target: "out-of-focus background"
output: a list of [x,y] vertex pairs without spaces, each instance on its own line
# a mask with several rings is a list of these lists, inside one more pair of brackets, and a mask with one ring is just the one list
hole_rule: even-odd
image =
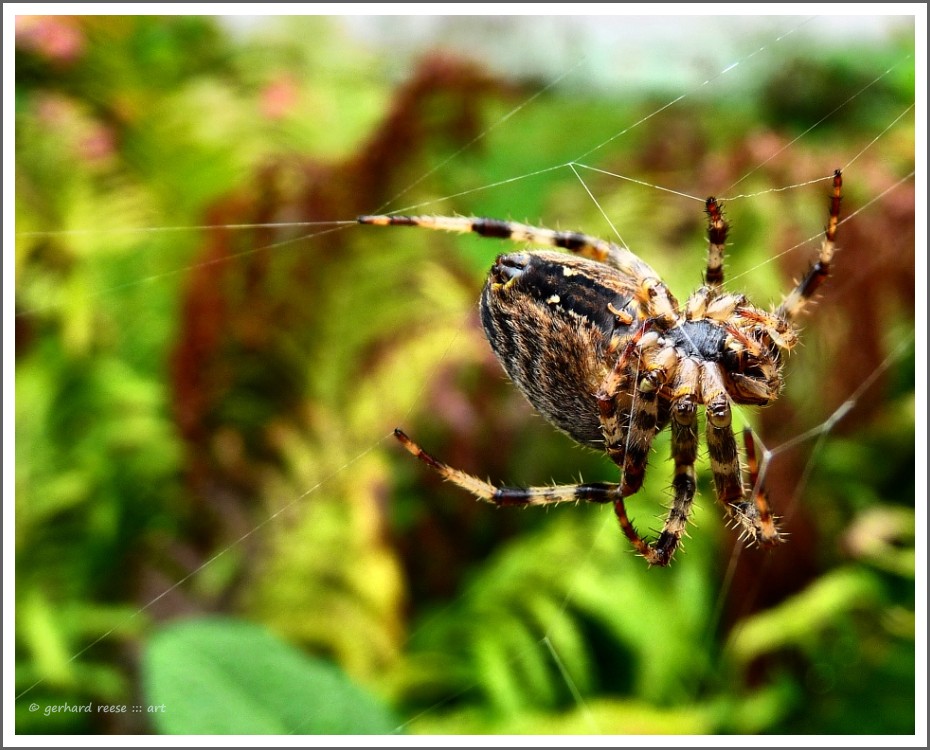
[[[20,16],[16,20],[16,492],[15,505],[16,731],[22,733],[608,733],[909,734],[915,732],[914,19],[768,18],[301,17],[273,18]],[[808,266],[826,218],[830,173],[845,167],[844,217],[835,268],[788,363],[786,393],[773,407],[737,413],[772,453],[765,483],[791,538],[771,554],[741,547],[716,508],[703,455],[695,523],[672,568],[650,570],[629,549],[608,507],[496,510],[439,481],[389,437],[399,424],[444,461],[512,485],[616,479],[616,467],[551,430],[506,382],[481,333],[475,306],[487,267],[503,246],[484,239],[351,225],[357,214],[396,210],[509,218],[621,239],[657,269],[682,300],[700,283],[705,251],[703,197],[721,195],[732,223],[726,281],[762,306],[771,305]],[[667,435],[658,439],[644,490],[628,503],[639,529],[659,528],[671,478]]]

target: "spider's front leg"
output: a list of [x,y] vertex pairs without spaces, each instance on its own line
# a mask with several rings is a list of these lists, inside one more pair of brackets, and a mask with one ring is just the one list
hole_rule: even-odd
[[705,285],[718,291],[722,286],[724,279],[723,265],[728,228],[728,223],[723,219],[722,206],[715,197],[710,197],[706,200],[705,211],[708,217],[708,253],[705,277]]
[[751,430],[747,428],[744,432],[744,442],[747,461],[748,474],[751,497],[751,501],[739,504],[737,510],[744,525],[750,525],[749,535],[757,543],[764,547],[771,547],[783,541],[786,535],[778,530],[776,523],[777,518],[772,511],[760,472],[760,468],[756,458],[754,438]]
[[[741,526],[745,536],[761,546],[770,547],[782,541],[765,495],[760,488],[754,487],[747,501],[743,484],[737,444],[732,428],[732,412],[729,398],[724,387],[722,376],[716,363],[704,363],[701,374],[701,388],[707,415],[706,429],[708,446],[717,499],[723,506],[727,515],[737,525]],[[750,454],[750,473],[753,480],[754,464],[754,454]]]
[[803,310],[807,307],[817,291],[829,275],[835,250],[836,233],[839,222],[842,194],[842,173],[839,169],[834,172],[832,193],[830,197],[829,218],[817,258],[805,276],[786,297],[775,313],[789,322],[797,319]]
[[531,506],[555,504],[563,502],[582,501],[601,503],[613,502],[621,496],[619,485],[608,483],[594,483],[554,486],[528,487],[499,487],[460,470],[451,467],[425,451],[399,429],[394,429],[394,435],[407,451],[426,464],[446,480],[455,484],[480,499],[498,506]]
[[697,457],[698,442],[697,423],[697,397],[699,366],[693,359],[684,358],[679,363],[675,381],[672,385],[671,436],[672,456],[676,467],[672,484],[674,492],[673,502],[663,529],[654,546],[656,555],[669,563],[684,534],[691,511],[696,490],[696,473],[694,467]]

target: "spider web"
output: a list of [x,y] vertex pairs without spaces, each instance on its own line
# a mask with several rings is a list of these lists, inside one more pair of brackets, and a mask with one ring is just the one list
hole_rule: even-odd
[[[679,84],[678,91],[651,108],[643,109],[636,118],[608,129],[607,137],[592,140],[576,129],[565,130],[575,153],[569,160],[552,162],[542,155],[532,169],[492,179],[476,179],[474,186],[424,203],[406,201],[435,173],[441,174],[446,165],[492,140],[494,131],[521,127],[521,116],[538,105],[542,93],[567,90],[583,81],[588,68],[585,58],[566,65],[520,104],[496,119],[470,142],[424,173],[416,174],[383,210],[444,213],[470,198],[492,196],[491,204],[508,204],[508,196],[515,196],[526,182],[553,171],[565,174],[572,205],[581,206],[587,215],[601,215],[606,230],[582,224],[567,213],[554,221],[623,242],[654,266],[681,297],[696,287],[703,260],[699,223],[694,246],[687,248],[671,265],[688,266],[679,276],[675,267],[663,267],[662,259],[655,256],[648,239],[650,219],[629,214],[616,196],[652,203],[651,216],[679,217],[690,216],[700,221],[704,193],[719,192],[733,224],[727,262],[727,288],[736,289],[751,285],[760,271],[783,260],[797,273],[802,272],[820,237],[819,227],[825,219],[826,180],[835,166],[844,168],[848,191],[856,200],[847,199],[838,244],[844,249],[853,218],[862,225],[869,221],[870,213],[914,186],[914,173],[905,169],[891,170],[892,181],[876,179],[874,162],[893,159],[898,139],[906,138],[906,126],[913,121],[914,103],[886,102],[883,122],[875,125],[872,137],[844,144],[842,122],[844,106],[868,99],[876,84],[902,66],[914,65],[912,60],[895,60],[888,68],[877,70],[869,85],[844,92],[837,107],[818,110],[805,131],[766,150],[744,155],[744,164],[732,180],[722,185],[714,174],[699,185],[686,183],[674,172],[661,181],[642,179],[640,170],[617,169],[609,154],[623,140],[641,136],[646,129],[679,117],[681,106],[716,91],[751,86],[754,76],[771,69],[788,55],[781,50],[789,37],[799,35],[802,29],[829,26],[829,19],[774,19],[763,45],[748,44],[733,55],[734,62],[713,68],[707,77]],[[837,392],[812,391],[785,414],[783,427],[772,439],[757,413],[740,411],[736,418],[753,426],[760,444],[763,476],[786,523],[805,506],[805,495],[825,447],[851,417],[868,406],[875,393],[875,384],[906,363],[915,346],[915,331],[899,324],[881,351],[882,356],[837,385]],[[280,497],[279,506],[258,523],[250,523],[242,533],[150,598],[129,617],[133,619],[156,608],[163,599],[218,566],[221,558],[261,537],[273,523],[282,521],[336,478],[343,476],[373,454],[394,451],[390,424],[383,437],[359,444],[347,452],[350,456],[294,494]],[[857,267],[844,265],[849,249],[837,255],[836,271],[820,298],[820,306],[804,322],[803,347],[789,365],[787,402],[792,396],[791,377],[803,378],[804,357],[831,352],[829,330],[821,329],[818,317],[826,307],[860,292],[863,282],[880,277],[890,259],[857,256]],[[784,217],[810,233],[765,241],[765,256],[740,265],[739,255],[745,236],[740,228],[752,222],[741,210],[765,212],[768,198],[775,192],[797,195],[791,203],[804,218]],[[591,708],[550,628],[541,623],[538,640],[526,646],[531,652],[547,654],[591,733],[604,732],[596,711]],[[442,343],[442,356],[422,371],[410,374],[416,382],[415,397],[403,421],[413,421],[461,341],[469,336],[470,308],[460,310],[459,331]],[[830,142],[835,150],[823,149],[834,162],[806,169],[800,178],[786,169],[770,168],[839,121],[840,136]],[[772,558],[755,557],[748,563],[740,546],[736,545],[718,585],[714,615],[709,620],[708,629],[717,629],[724,618],[724,607],[740,570],[761,578],[759,567],[772,564]],[[242,250],[219,261],[187,263],[168,273],[140,274],[134,283],[143,288],[263,250],[291,250],[295,240],[289,239]],[[398,731],[416,730],[418,722],[441,713],[447,706],[481,688],[476,683],[432,703],[398,727]],[[596,538],[587,555],[612,545],[619,560],[628,555],[611,514],[604,514]],[[333,216],[318,229],[310,222],[287,222],[288,227],[306,233],[317,243],[327,232],[344,231],[350,216]],[[203,227],[105,227],[86,231],[94,238],[111,232],[188,233]],[[661,458],[667,446],[659,442],[646,482],[666,484],[667,462]],[[561,604],[562,612],[580,600],[584,582],[578,573],[568,572],[569,583]],[[792,478],[790,487],[778,486],[779,461],[786,456],[801,464],[801,474],[786,472]],[[662,510],[644,502],[631,505],[634,520]],[[707,512],[700,514],[703,526],[717,510],[705,490],[699,500]],[[73,661],[103,642],[113,633],[111,629],[71,657]],[[42,308],[32,305],[16,313],[18,319],[40,316]],[[103,285],[90,295],[113,298],[121,290]],[[495,477],[507,481],[546,481],[547,477]],[[764,306],[766,291],[752,290],[749,296]],[[754,608],[755,594],[750,594],[743,603],[748,610]],[[417,626],[428,633],[433,626],[426,617]],[[466,594],[455,593],[449,606],[459,605]],[[687,566],[688,554],[680,555],[677,566]],[[222,224],[229,231],[247,228],[236,224]],[[38,683],[16,696],[23,701]],[[517,653],[511,662],[518,665],[524,654]],[[567,512],[592,513],[591,507]],[[721,143],[719,151],[725,155],[727,143]],[[501,251],[493,245],[485,254]],[[533,429],[547,430],[537,421]],[[474,277],[476,295],[480,277]],[[539,224],[553,223],[545,216]],[[785,555],[786,546],[775,552]],[[469,467],[480,473],[484,467]],[[557,522],[566,516],[560,510]],[[701,685],[693,685],[696,695]]]

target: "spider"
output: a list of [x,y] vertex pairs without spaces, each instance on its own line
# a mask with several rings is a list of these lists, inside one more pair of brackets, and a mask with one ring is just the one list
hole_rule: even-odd
[[[713,197],[706,199],[708,251],[704,284],[681,305],[651,267],[625,247],[579,233],[546,229],[493,219],[449,217],[362,216],[358,223],[381,226],[411,226],[468,233],[567,250],[571,255],[551,250],[527,250],[497,256],[480,297],[480,318],[489,343],[511,380],[548,421],[582,445],[605,452],[621,470],[621,482],[520,488],[496,486],[450,466],[430,455],[398,428],[394,434],[404,447],[445,479],[497,506],[536,506],[571,501],[611,503],[625,536],[650,565],[668,566],[684,533],[695,495],[699,405],[705,406],[706,437],[716,496],[729,519],[753,543],[770,548],[784,540],[759,481],[751,433],[745,433],[750,487],[744,485],[737,444],[732,428],[731,404],[763,406],[775,399],[782,388],[782,353],[790,351],[799,340],[794,324],[830,272],[841,203],[842,174],[834,172],[828,222],[817,258],[805,276],[772,312],[764,311],[741,295],[723,291],[723,261],[728,229],[720,203]],[[638,535],[626,512],[625,499],[641,489],[652,439],[668,425],[671,431],[673,500],[662,531],[653,543]]]

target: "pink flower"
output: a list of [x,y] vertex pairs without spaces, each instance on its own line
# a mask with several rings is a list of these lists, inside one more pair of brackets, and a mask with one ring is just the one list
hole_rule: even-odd
[[292,111],[297,103],[299,93],[299,89],[292,77],[285,75],[267,85],[261,92],[260,107],[262,114],[269,119],[275,120],[284,118]]
[[73,17],[67,16],[36,16],[22,15],[15,18],[15,34],[16,42],[19,47],[33,52],[54,62],[69,64],[75,61],[83,52],[84,44],[84,36]]

